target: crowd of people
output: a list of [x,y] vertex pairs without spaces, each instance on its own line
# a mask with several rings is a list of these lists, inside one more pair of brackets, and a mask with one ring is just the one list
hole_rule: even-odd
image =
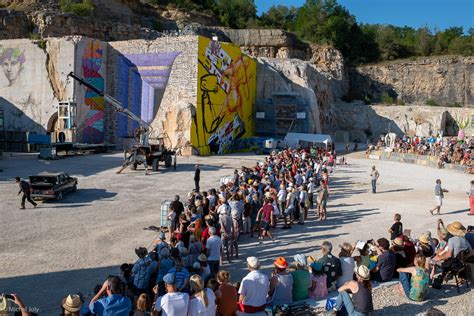
[[[473,140],[468,138],[446,137],[444,138],[440,136],[424,137],[414,136],[416,137],[409,137],[405,135],[402,137],[395,137],[393,152],[404,153],[432,156],[438,159],[437,163],[439,168],[443,168],[447,163],[452,164],[467,166],[469,173],[472,173],[474,154],[472,150],[474,146]],[[382,137],[375,143],[377,144],[369,145],[368,152],[375,150],[379,150],[389,146],[386,142],[386,138]]]
[[428,287],[438,278],[446,278],[453,264],[463,261],[472,254],[474,236],[459,221],[446,225],[440,220],[434,237],[429,231],[414,239],[403,227],[401,215],[395,214],[394,223],[388,230],[386,237],[352,243],[343,243],[336,249],[330,241],[324,241],[319,252],[311,255],[297,254],[293,258],[277,257],[273,263],[274,268],[270,275],[261,270],[261,263],[257,256],[245,257],[248,273],[242,280],[232,280],[230,272],[224,269],[224,263],[239,259],[239,243],[244,235],[270,245],[275,239],[272,229],[292,229],[293,225],[304,225],[310,214],[323,222],[327,217],[326,205],[330,192],[330,177],[336,160],[336,150],[296,150],[288,149],[272,154],[251,168],[243,167],[230,177],[223,180],[219,188],[206,191],[199,191],[199,177],[195,182],[196,187],[183,202],[177,194],[169,208],[167,230],[159,232],[159,237],[151,250],[141,246],[134,250],[138,258],[134,264],[125,263],[120,266],[120,275],[112,275],[95,287],[93,298],[85,298],[79,293],[66,295],[61,303],[62,315],[148,315],[214,315],[260,314],[270,311],[289,309],[293,303],[309,299],[323,300],[333,291],[339,292],[332,313],[344,308],[351,315],[368,315],[374,308],[372,293],[373,282],[386,282],[396,278],[400,279],[399,293],[414,301],[426,300]]

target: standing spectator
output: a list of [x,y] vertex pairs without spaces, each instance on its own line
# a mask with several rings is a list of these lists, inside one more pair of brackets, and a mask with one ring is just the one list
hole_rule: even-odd
[[170,252],[169,248],[163,248],[160,253],[159,268],[158,270],[156,283],[158,286],[159,291],[159,295],[163,295],[165,292],[165,285],[163,281],[163,278],[173,266],[174,265],[174,261],[170,258]]
[[267,276],[260,271],[260,261],[255,257],[247,257],[247,266],[250,271],[242,280],[238,293],[239,293],[239,297],[238,308],[240,312],[253,313],[264,311],[266,304],[266,299],[269,288],[269,280]]
[[468,215],[474,215],[474,181],[473,179],[470,183],[470,190],[468,192],[470,207],[470,213],[469,211]]
[[206,243],[207,255],[207,261],[210,268],[211,276],[209,277],[214,278],[219,270],[222,254],[222,246],[223,244],[221,238],[218,236],[216,236],[216,228],[212,226],[209,230],[210,236]]
[[391,234],[390,239],[392,241],[403,234],[403,225],[401,222],[401,215],[397,213],[394,216],[394,220],[395,222],[391,227],[388,232]]
[[293,275],[287,272],[288,263],[284,257],[278,257],[273,264],[274,264],[275,269],[272,273],[272,276],[270,280],[270,287],[268,295],[270,299],[270,305],[275,306],[289,305],[292,303],[293,281]]
[[329,194],[329,181],[328,177],[327,170],[323,170],[322,177],[321,181],[320,182],[321,189],[319,193],[318,200],[318,204],[319,218],[321,221],[326,219],[327,213],[327,201]]
[[37,205],[31,198],[30,194],[31,189],[31,185],[27,182],[23,180],[22,181],[20,177],[16,177],[16,183],[20,184],[19,185],[20,190],[19,190],[18,194],[19,196],[22,192],[23,193],[21,205],[21,208],[19,209],[25,209],[25,200],[29,200],[27,201],[32,204],[35,208]]
[[[352,280],[347,282],[341,287],[338,290],[339,294],[337,298],[335,307],[332,314],[335,315],[342,307],[344,305],[349,316],[360,316],[369,315],[373,310],[372,288],[370,280],[370,273],[367,267],[362,265],[355,269],[355,273],[357,281]],[[351,299],[347,291],[353,294]]]
[[238,294],[236,289],[234,285],[229,284],[230,278],[229,272],[221,270],[217,275],[217,281],[219,285],[217,292],[216,290],[217,312],[217,316],[233,316],[237,311],[237,302]]
[[190,284],[192,295],[189,302],[188,316],[193,316],[197,315],[202,316],[216,316],[216,297],[213,291],[209,288],[205,288],[203,279],[198,275],[193,275],[190,279]]
[[147,294],[143,293],[138,297],[136,305],[136,309],[134,312],[133,316],[147,316],[151,315],[149,311],[151,306],[150,307],[151,303],[149,296]]
[[372,166],[372,170],[370,174],[372,186],[372,193],[374,194],[376,193],[376,189],[377,181],[380,175],[378,171],[377,171],[375,166]]
[[[110,276],[103,284],[101,288],[98,293],[94,296],[89,304],[89,308],[92,314],[96,314],[99,316],[106,316],[110,315],[119,316],[129,316],[132,309],[132,304],[130,298],[126,297],[121,294],[122,289],[122,285],[120,279],[115,276]],[[104,294],[107,294],[106,298],[98,299],[104,295]]]
[[385,238],[381,238],[377,240],[377,244],[376,248],[378,255],[378,259],[376,267],[371,271],[371,279],[381,282],[385,282],[390,281],[393,277],[395,271],[396,259],[394,254],[389,250],[390,246],[389,241]]
[[434,211],[437,211],[436,214],[440,214],[440,210],[442,205],[442,201],[444,197],[444,193],[448,193],[449,191],[442,188],[441,185],[441,180],[439,179],[436,180],[435,191],[435,196],[436,206],[432,209],[430,211],[431,215],[434,215]]
[[[430,277],[428,272],[426,269],[426,257],[421,254],[416,254],[414,262],[416,266],[404,268],[398,268],[397,271],[400,275],[399,292],[407,296],[410,300],[417,301],[421,301],[425,300],[426,296],[430,283]],[[411,279],[409,276],[410,273]]]
[[313,177],[310,177],[309,179],[308,190],[309,209],[314,209],[314,194],[316,191],[316,185]]
[[185,266],[182,258],[178,258],[175,263],[175,266],[168,271],[168,274],[172,274],[175,276],[177,289],[180,292],[187,292],[188,290],[189,280],[190,276],[189,272]]
[[[154,309],[158,312],[162,312],[162,316],[182,316],[187,315],[189,306],[189,294],[177,291],[177,281],[175,275],[171,273],[169,273],[164,276],[163,280],[166,286],[166,294],[157,298],[155,304]],[[157,295],[157,287],[154,288],[155,295]]]
[[262,234],[259,238],[259,243],[262,244],[264,239],[267,235],[271,238],[272,242],[274,239],[271,233],[270,232],[270,226],[273,226],[273,216],[274,208],[272,204],[272,199],[271,197],[267,197],[263,206],[259,211],[257,215],[257,222],[259,219],[261,215],[261,224]]
[[338,278],[342,275],[342,271],[341,264],[340,260],[332,254],[332,244],[328,241],[324,241],[322,244],[321,249],[323,256],[317,261],[322,265],[323,271],[327,277],[327,285],[328,291],[332,291],[336,289],[336,282]]
[[[171,204],[170,207],[171,208],[176,212],[176,218],[179,218],[180,216],[184,211],[184,206],[182,202],[180,201],[180,197],[179,195],[175,195],[174,200]],[[175,224],[177,225],[177,221]]]
[[199,184],[200,180],[200,169],[198,164],[196,164],[195,167],[194,181],[195,183],[195,189],[198,193],[200,190],[199,190],[200,188]]

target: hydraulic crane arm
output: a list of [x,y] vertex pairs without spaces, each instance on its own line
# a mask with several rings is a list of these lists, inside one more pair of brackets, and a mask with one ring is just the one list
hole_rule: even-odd
[[149,146],[148,139],[152,129],[150,125],[132,112],[122,106],[120,102],[111,96],[105,93],[80,77],[76,75],[72,71],[67,75],[77,81],[82,85],[93,91],[103,97],[105,101],[106,101],[114,107],[115,111],[122,114],[126,116],[132,120],[138,123],[142,131],[140,139],[140,146]]

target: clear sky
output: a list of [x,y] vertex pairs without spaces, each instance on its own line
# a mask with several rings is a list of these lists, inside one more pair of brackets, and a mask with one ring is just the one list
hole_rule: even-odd
[[[409,26],[417,28],[426,25],[432,29],[436,28],[443,29],[453,26],[463,26],[465,32],[474,25],[474,0],[338,0],[339,3],[347,8],[351,14],[355,16],[358,22],[374,24],[390,24],[398,26]],[[306,0],[255,0],[259,15],[264,12],[273,5],[284,4],[282,5],[293,6],[300,7]]]

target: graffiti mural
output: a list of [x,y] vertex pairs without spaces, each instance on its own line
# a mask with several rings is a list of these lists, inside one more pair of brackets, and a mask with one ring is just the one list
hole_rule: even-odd
[[[169,79],[173,63],[180,52],[166,52],[164,53],[136,54],[129,54],[121,56],[117,59],[118,79],[118,84],[117,99],[128,109],[148,123],[152,122],[159,108]],[[117,136],[122,137],[133,137],[134,131],[138,126],[136,122],[130,120],[126,117],[121,115],[117,115]]]
[[[89,109],[83,122],[82,131],[82,142],[89,143],[100,143],[104,142],[104,127],[105,123],[104,114],[104,98],[89,89],[86,89],[84,100]],[[99,72],[102,66],[103,52],[101,42],[90,40],[86,45],[82,57],[82,70],[84,79],[102,91],[104,88],[104,79]]]
[[191,133],[191,142],[199,151],[201,155],[220,154],[232,151],[233,143],[239,139],[251,136],[253,128],[253,111],[256,89],[256,61],[241,52],[239,47],[231,44],[214,41],[203,37],[199,37],[198,60],[198,95],[196,115],[193,119]]
[[7,80],[7,87],[12,86],[19,76],[23,69],[23,64],[25,63],[25,59],[24,50],[17,48],[4,48],[0,47],[0,63],[4,75]]

